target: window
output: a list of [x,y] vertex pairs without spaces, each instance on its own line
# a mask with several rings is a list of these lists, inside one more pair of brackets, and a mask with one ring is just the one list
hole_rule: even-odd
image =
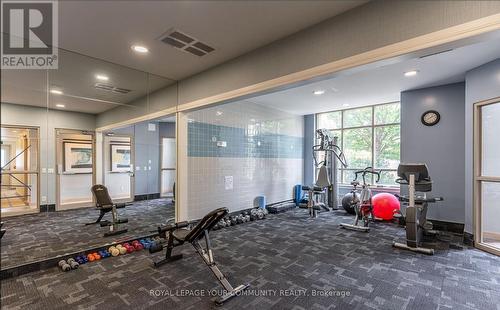
[[[354,171],[370,166],[382,171],[379,184],[396,186],[395,180],[397,177],[397,169],[400,159],[400,102],[364,107],[317,114],[317,120],[316,125],[317,129],[328,129],[332,135],[338,136],[339,142],[346,157],[348,164],[347,168],[340,168],[339,179],[340,183],[348,184],[354,179]],[[375,180],[370,178],[368,181],[373,184]]]

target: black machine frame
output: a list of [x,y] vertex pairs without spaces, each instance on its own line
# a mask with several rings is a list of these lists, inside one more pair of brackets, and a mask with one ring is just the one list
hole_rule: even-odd
[[[161,237],[166,240],[166,249],[165,258],[154,263],[154,267],[158,267],[180,259],[184,256],[181,254],[173,255],[172,253],[174,248],[187,242],[192,244],[195,250],[217,279],[224,288],[224,294],[214,300],[217,305],[221,305],[226,301],[236,296],[241,292],[249,287],[249,284],[243,284],[236,287],[233,287],[226,277],[219,269],[214,257],[209,236],[209,231],[223,218],[229,213],[228,208],[219,208],[205,215],[191,230],[186,228],[193,226],[195,222],[179,222],[171,225],[167,225],[158,227],[158,232]],[[149,249],[151,254],[163,250],[163,245],[159,243]],[[205,247],[200,244],[200,239],[204,239]]]

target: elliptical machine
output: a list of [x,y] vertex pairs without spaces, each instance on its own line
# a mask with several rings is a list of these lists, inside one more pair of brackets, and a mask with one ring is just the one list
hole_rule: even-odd
[[[343,223],[340,224],[342,228],[358,231],[369,232],[369,222],[374,219],[373,211],[372,198],[372,192],[370,188],[370,184],[366,184],[366,174],[371,174],[377,176],[376,181],[374,182],[378,183],[380,179],[380,171],[376,171],[371,167],[366,167],[365,169],[355,172],[355,178],[350,184],[354,186],[352,192],[351,190],[352,198],[351,204],[355,211],[355,218],[353,224]],[[363,182],[361,191],[359,195],[357,195],[357,186],[361,185],[357,180],[359,175],[361,173]]]
[[[302,186],[302,190],[308,191],[307,207],[311,218],[316,218],[319,211],[323,209],[327,211],[338,209],[337,196],[338,191],[337,174],[337,160],[343,167],[347,167],[347,163],[344,154],[341,149],[337,144],[337,137],[331,137],[326,129],[318,129],[316,132],[316,138],[320,140],[319,144],[313,146],[312,148],[315,167],[319,167],[318,175],[315,184],[311,186]],[[317,157],[317,153],[323,153],[323,160],[318,161]],[[330,180],[330,174],[332,177],[332,183]]]
[[[426,193],[432,191],[432,181],[429,175],[428,169],[426,164],[402,164],[398,166],[398,178],[396,182],[402,185],[408,185],[409,192],[407,196],[398,196],[399,200],[407,205],[405,217],[406,227],[406,244],[402,243],[393,242],[394,247],[430,255],[434,255],[434,250],[421,247],[422,238],[424,234],[429,234],[434,233],[432,230],[432,223],[427,221],[426,217],[429,203],[434,203],[439,201],[443,201],[443,197],[427,198]],[[417,195],[418,191],[422,195]]]

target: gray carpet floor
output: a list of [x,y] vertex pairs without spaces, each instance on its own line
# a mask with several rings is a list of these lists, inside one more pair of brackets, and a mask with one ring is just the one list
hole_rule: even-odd
[[[264,220],[251,222],[211,232],[216,261],[233,284],[250,283],[248,295],[235,297],[224,305],[223,309],[456,309],[500,309],[500,258],[460,244],[460,236],[442,233],[436,242],[426,244],[437,249],[433,257],[392,248],[391,241],[404,239],[404,230],[393,223],[374,223],[370,234],[341,229],[339,223],[353,219],[340,211],[320,214],[318,219],[308,219],[306,211],[301,209],[270,216]],[[150,254],[143,251],[83,265],[80,269],[65,273],[54,268],[2,281],[1,300],[3,309],[206,309],[214,307],[210,295],[222,288],[189,244],[174,249],[184,254],[184,259],[156,268],[152,266],[152,261],[160,259],[163,253]],[[313,296],[319,294],[336,294],[342,296]]]
[[[85,223],[96,221],[99,213],[95,208],[87,208],[56,212],[47,212],[35,214],[3,218],[4,227],[7,231],[1,240],[1,268],[5,269],[10,267],[64,254],[79,251],[109,243],[121,239],[130,239],[148,234],[151,230],[155,230],[158,224],[164,223],[168,219],[174,217],[175,209],[170,199],[157,199],[153,200],[139,201],[123,209],[118,209],[119,216],[128,218],[129,222],[120,226],[128,229],[127,233],[103,238],[103,233],[109,228],[92,225],[85,226]],[[111,219],[111,214],[107,213],[102,220]]]

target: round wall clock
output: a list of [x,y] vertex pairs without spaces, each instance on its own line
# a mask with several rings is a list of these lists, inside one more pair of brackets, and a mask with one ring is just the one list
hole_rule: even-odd
[[437,124],[440,120],[440,113],[434,110],[430,110],[425,112],[424,112],[421,117],[421,122],[426,126],[433,126]]

